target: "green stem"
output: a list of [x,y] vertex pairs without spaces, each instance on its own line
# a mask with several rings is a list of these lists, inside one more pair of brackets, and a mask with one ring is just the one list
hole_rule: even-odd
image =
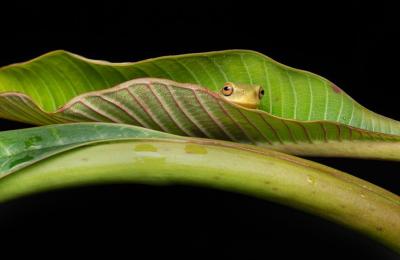
[[198,185],[243,193],[283,204],[315,214],[368,235],[400,253],[400,200],[398,196],[362,180],[331,168],[290,156],[271,151],[232,146],[225,144],[195,139],[190,141],[174,140],[148,140],[105,143],[75,149],[55,156],[23,169],[0,180],[0,202],[32,193],[52,189],[99,183],[115,183],[128,182],[152,184],[175,184]]

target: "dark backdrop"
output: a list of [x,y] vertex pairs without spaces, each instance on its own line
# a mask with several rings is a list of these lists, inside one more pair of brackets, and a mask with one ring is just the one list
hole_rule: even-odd
[[[0,66],[33,58],[50,50],[63,49],[91,58],[113,61],[133,61],[165,55],[239,48],[259,51],[287,65],[308,70],[328,78],[369,109],[390,117],[400,120],[398,105],[398,70],[396,62],[399,52],[396,40],[399,30],[390,13],[391,9],[380,1],[370,5],[357,1],[338,2],[318,4],[300,1],[295,4],[285,1],[263,1],[263,5],[245,1],[238,3],[211,3],[189,1],[179,4],[133,1],[129,4],[118,1],[84,3],[32,1],[28,3],[15,2],[0,4]],[[168,256],[185,255],[190,259],[196,256],[239,256],[244,259],[267,258],[274,255],[304,257],[315,259],[351,256],[366,259],[399,259],[393,253],[365,237],[324,220],[278,205],[232,193],[189,187],[155,187],[140,185],[112,185],[56,191],[32,196],[0,205],[0,226],[1,248],[12,250],[13,254],[26,253],[34,255],[53,254],[77,254],[79,248],[88,253],[124,252],[132,257],[143,252],[150,255],[156,253]],[[344,159],[312,159],[348,172],[400,194],[399,163]],[[27,126],[23,124],[0,120],[0,130],[13,129]],[[16,243],[21,250],[11,249]]]

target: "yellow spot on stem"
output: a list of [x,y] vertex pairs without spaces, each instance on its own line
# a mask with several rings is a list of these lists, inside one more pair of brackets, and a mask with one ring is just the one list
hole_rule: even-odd
[[314,185],[316,181],[315,178],[315,177],[309,175],[307,176],[307,180],[310,184]]
[[206,154],[208,153],[206,148],[202,146],[193,144],[187,144],[185,147],[185,152],[191,154]]
[[148,144],[138,144],[136,145],[135,145],[134,149],[135,151],[148,152],[157,152],[158,150],[154,145]]

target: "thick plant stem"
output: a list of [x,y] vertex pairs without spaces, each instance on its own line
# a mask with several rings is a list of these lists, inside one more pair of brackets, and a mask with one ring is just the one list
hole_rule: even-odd
[[184,140],[146,140],[105,143],[75,149],[52,157],[14,173],[0,180],[0,201],[5,201],[36,192],[81,185],[105,183],[125,183],[129,182],[161,185],[166,184],[178,184],[197,185],[238,192],[283,204],[315,214],[368,235],[400,253],[400,200],[398,196],[362,180],[331,168],[290,156],[274,152],[255,150],[198,140],[185,141]]

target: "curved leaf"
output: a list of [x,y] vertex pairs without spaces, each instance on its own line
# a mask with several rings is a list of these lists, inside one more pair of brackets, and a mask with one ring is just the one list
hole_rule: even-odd
[[[21,139],[5,143],[0,150],[0,160],[5,156],[5,147],[16,155],[25,151],[26,140],[35,140],[30,147],[32,157],[42,158],[52,148],[52,156],[29,166],[21,166],[20,170],[0,179],[0,201],[4,201],[32,193],[51,189],[91,184],[129,182],[155,184],[180,184],[199,185],[244,193],[297,208],[326,218],[364,233],[398,251],[400,250],[400,197],[363,180],[322,165],[284,154],[253,146],[229,142],[206,139],[177,137],[137,127],[101,124],[79,124],[77,125],[58,125],[1,133],[0,136],[15,136],[20,131]],[[65,151],[65,146],[56,143],[64,144],[73,143],[82,145],[77,148],[69,147],[70,151]],[[58,133],[49,139],[38,139],[37,136],[47,136],[49,131]],[[96,138],[103,143],[93,143],[90,134],[97,131]],[[48,147],[49,141],[56,145]],[[75,128],[82,131],[70,132]],[[77,132],[81,137],[80,141],[76,136]]]
[[50,114],[37,107],[27,96],[19,94],[3,95],[3,101],[2,105],[9,117],[22,119],[29,115],[36,115],[30,121],[45,124],[68,122],[97,121],[103,122],[126,123],[175,134],[233,141],[268,147],[277,150],[294,154],[326,156],[343,156],[400,160],[400,136],[391,135],[368,131],[328,121],[312,121],[306,122],[285,119],[273,116],[263,111],[243,108],[227,101],[216,94],[199,86],[191,84],[182,84],[168,80],[149,78],[141,78],[126,82],[115,87],[100,91],[90,92],[76,97],[55,112]]
[[[133,63],[113,63],[89,60],[67,52],[59,51],[50,53],[26,63],[7,66],[0,70],[0,106],[0,117],[37,124],[45,124],[84,121],[98,121],[127,123],[181,135],[205,137],[236,141],[267,146],[273,149],[300,155],[335,156],[343,156],[400,160],[400,122],[378,115],[362,107],[332,83],[317,75],[282,65],[261,54],[252,51],[232,50],[226,51],[164,57]],[[219,89],[225,81],[264,85],[266,92],[259,111],[242,108],[225,101],[213,93]],[[148,76],[175,80],[176,82],[154,78],[143,79]],[[138,79],[116,86],[114,85],[133,78]],[[199,84],[182,84],[177,82],[187,82]],[[209,91],[199,86],[207,87]]]
[[7,131],[0,132],[0,179],[9,174],[55,154],[85,145],[92,144],[104,141],[119,140],[127,138],[131,139],[136,138],[145,138],[149,139],[156,138],[173,138],[177,141],[180,137],[161,132],[141,128],[127,125],[123,125],[102,123],[81,123],[75,124],[51,125],[38,128],[36,127],[24,129]]

